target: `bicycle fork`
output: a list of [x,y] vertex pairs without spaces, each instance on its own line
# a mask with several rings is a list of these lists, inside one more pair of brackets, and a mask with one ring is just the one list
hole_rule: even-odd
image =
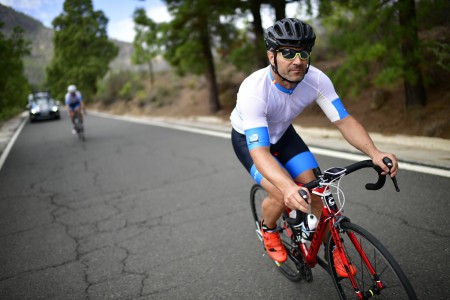
[[[379,278],[378,274],[376,272],[358,240],[354,234],[354,233],[346,231],[341,228],[337,223],[336,226],[331,231],[333,238],[336,247],[334,251],[338,251],[343,264],[343,266],[347,273],[352,286],[359,299],[368,299],[376,295],[379,295],[381,290],[385,287]],[[344,246],[341,238],[339,233],[347,235],[361,258],[364,264],[367,268],[372,277],[376,283],[366,291],[361,291],[359,288],[354,275],[351,274],[350,269],[351,262],[350,261],[345,254]]]
[[[369,272],[376,283],[376,284],[372,286],[369,290],[363,292],[362,297],[358,295],[361,299],[367,299],[380,294],[380,291],[385,287],[379,277],[372,265],[366,254],[362,248],[361,245],[354,234],[355,233],[349,232],[345,233],[347,234],[353,245],[362,259]],[[352,280],[352,285],[355,286],[353,282]],[[350,277],[353,278],[353,276]]]

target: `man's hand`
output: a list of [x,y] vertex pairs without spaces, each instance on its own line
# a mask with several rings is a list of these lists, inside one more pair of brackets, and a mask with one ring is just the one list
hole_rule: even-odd
[[[284,201],[285,205],[291,209],[295,210],[299,210],[305,213],[308,213],[308,204],[311,203],[311,198],[308,190],[305,188],[300,187],[296,185],[291,186],[288,190],[284,191]],[[306,201],[299,193],[300,190],[306,191],[307,199]]]
[[[385,175],[390,174],[391,178],[395,176],[398,170],[398,162],[396,156],[393,154],[381,152],[378,152],[372,159],[373,163],[381,168],[384,171],[380,174]],[[387,157],[392,161],[393,167],[389,170],[388,166],[383,162],[383,157]]]

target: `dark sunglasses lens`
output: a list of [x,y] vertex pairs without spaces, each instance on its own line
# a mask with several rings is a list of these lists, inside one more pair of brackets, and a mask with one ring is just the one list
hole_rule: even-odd
[[291,59],[295,58],[296,52],[295,50],[289,49],[282,49],[281,52],[282,56],[286,59]]
[[309,52],[305,51],[306,50],[302,50],[301,49],[300,54],[301,59],[305,59],[304,60],[309,58],[309,54],[310,56]]

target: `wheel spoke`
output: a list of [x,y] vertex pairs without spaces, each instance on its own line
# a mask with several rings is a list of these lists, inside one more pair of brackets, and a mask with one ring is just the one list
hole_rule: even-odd
[[[408,280],[398,264],[384,246],[369,233],[357,225],[347,222],[340,224],[344,230],[340,235],[345,254],[350,262],[356,269],[356,273],[353,277],[357,285],[357,289],[366,297],[372,297],[378,299],[417,299],[413,290]],[[348,278],[339,278],[334,268],[334,262],[330,262],[330,267],[334,283],[342,299],[359,299],[351,282]],[[328,243],[327,253],[332,257],[332,249],[334,242],[330,236]],[[357,249],[362,249],[371,265],[366,265],[366,261],[361,255],[362,255]],[[381,291],[374,276],[379,278],[383,285]],[[375,272],[373,275],[370,270]],[[350,239],[350,236],[356,238]]]

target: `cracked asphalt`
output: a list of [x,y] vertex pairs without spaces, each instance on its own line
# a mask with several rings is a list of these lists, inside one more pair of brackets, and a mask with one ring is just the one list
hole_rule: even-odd
[[[122,126],[100,119],[88,119],[86,143],[79,142],[70,132],[67,120],[42,122],[26,125],[9,156],[0,174],[0,212],[0,299],[126,299],[142,297],[158,298],[161,291],[169,294],[180,285],[175,279],[182,274],[183,264],[200,262],[202,253],[224,245],[217,234],[224,230],[215,230],[213,235],[204,234],[201,225],[204,219],[216,218],[219,224],[227,215],[240,212],[234,208],[206,213],[201,208],[206,200],[197,183],[211,185],[211,177],[218,175],[219,167],[215,165],[207,166],[204,160],[212,157],[206,148],[193,144],[188,146],[193,150],[185,154],[177,154],[178,142],[186,139],[185,134],[161,130],[154,131],[146,126]],[[188,285],[199,276],[184,276],[180,283]],[[224,177],[231,168],[221,166]],[[198,214],[186,216],[185,213],[195,210]],[[218,198],[213,189],[209,196]],[[190,203],[182,201],[189,194]],[[159,272],[165,268],[173,269],[168,272]],[[198,157],[197,149],[205,154]]]
[[[301,297],[305,299],[332,299],[337,296],[328,274],[318,268],[313,270],[314,282],[295,284],[282,277],[266,256],[255,236],[247,197],[252,183],[234,156],[229,140],[170,129],[126,122],[88,115],[86,119],[86,143],[80,142],[70,132],[67,116],[63,114],[61,120],[26,124],[13,147],[0,172],[0,299],[258,299],[265,298],[272,299]],[[394,255],[409,277],[421,299],[447,299],[450,294],[441,288],[448,283],[450,233],[448,178],[404,171],[399,181],[402,192],[397,194],[389,182],[386,188],[376,193],[366,193],[362,187],[371,177],[363,174],[348,179],[347,200],[346,212],[354,222],[367,228],[381,240]],[[349,163],[344,160],[319,156],[319,164],[326,166]]]

